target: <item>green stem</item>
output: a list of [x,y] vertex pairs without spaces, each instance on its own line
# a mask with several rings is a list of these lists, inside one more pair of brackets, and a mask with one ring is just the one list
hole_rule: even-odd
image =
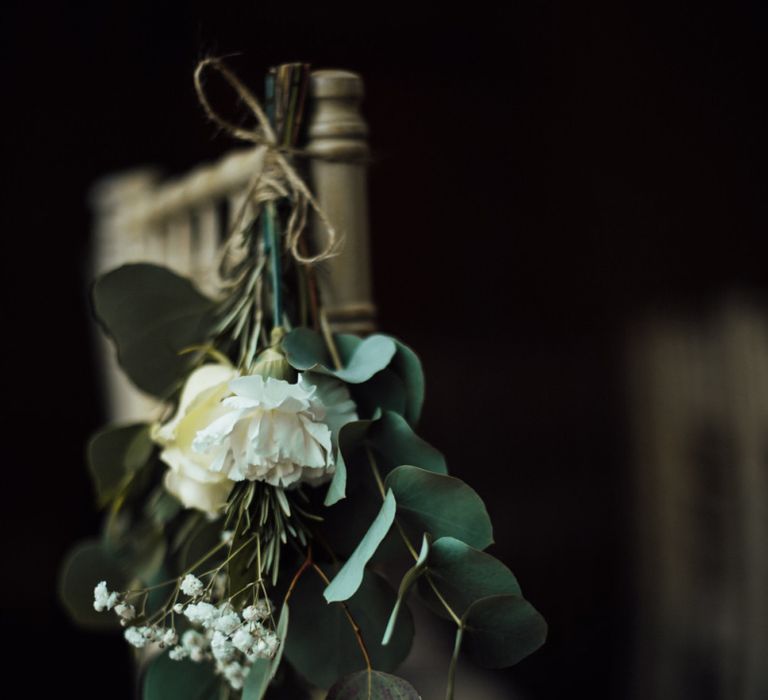
[[454,694],[455,675],[456,671],[459,654],[463,636],[463,626],[459,625],[456,635],[453,653],[451,659],[449,667],[446,691],[446,700],[453,700]]
[[[430,576],[426,571],[425,576],[436,596],[457,626],[461,627],[461,620],[439,591]],[[366,445],[366,450],[369,462],[373,475],[382,498],[385,499],[385,486],[383,481],[374,456],[370,448]],[[419,556],[415,548],[396,517],[395,517],[395,524],[402,541],[416,562]]]
[[283,318],[282,279],[280,252],[280,233],[275,204],[271,201],[266,203],[265,208],[263,226],[265,245],[268,251],[270,261],[273,307],[273,326],[281,326]]

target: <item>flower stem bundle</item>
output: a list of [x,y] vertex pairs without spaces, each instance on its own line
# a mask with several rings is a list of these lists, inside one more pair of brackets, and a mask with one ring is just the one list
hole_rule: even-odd
[[[419,697],[411,683],[392,674],[409,653],[414,631],[408,600],[415,599],[456,626],[455,652],[447,664],[446,698],[452,699],[458,655],[464,650],[485,667],[497,668],[515,664],[544,643],[547,623],[524,597],[512,571],[485,550],[493,543],[493,529],[479,494],[449,474],[443,455],[415,433],[425,395],[421,362],[411,348],[389,335],[358,336],[331,332],[314,272],[323,254],[312,256],[302,235],[310,198],[294,167],[304,117],[309,71],[307,64],[286,64],[269,71],[265,110],[229,71],[220,71],[258,115],[265,114],[259,144],[268,150],[270,166],[256,176],[220,252],[220,295],[209,299],[171,270],[147,264],[125,265],[96,280],[93,303],[100,323],[114,341],[124,370],[137,386],[154,395],[167,407],[161,420],[105,428],[89,444],[89,464],[106,523],[101,538],[75,547],[64,567],[60,591],[73,618],[89,626],[121,628],[129,645],[154,656],[143,679],[144,698],[188,698],[192,682],[199,697],[260,700],[278,685],[293,698],[311,688],[328,689],[327,698]],[[390,581],[380,571],[386,561],[403,572]],[[175,351],[161,363],[158,347]]]

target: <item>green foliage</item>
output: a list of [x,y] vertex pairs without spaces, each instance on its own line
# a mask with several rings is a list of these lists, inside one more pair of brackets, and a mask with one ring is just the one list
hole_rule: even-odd
[[[328,688],[340,678],[366,667],[354,633],[341,603],[328,604],[323,597],[324,584],[319,577],[308,571],[300,580],[291,598],[291,633],[286,641],[285,656],[298,672],[316,687]],[[407,608],[401,615],[400,623],[389,645],[385,647],[378,644],[386,625],[387,619],[396,599],[395,593],[383,578],[366,569],[360,588],[346,604],[360,628],[374,667],[387,672],[393,671],[407,656],[413,638],[413,621]]]
[[144,423],[122,426],[110,426],[94,434],[89,442],[87,452],[89,468],[92,476],[99,506],[103,507],[113,499],[126,487],[137,471],[144,467],[151,457],[154,447],[149,435],[149,425]]
[[383,477],[396,467],[403,465],[414,465],[431,472],[445,475],[448,471],[444,455],[417,435],[403,417],[393,412],[386,412],[377,420],[372,422],[365,437],[375,456],[379,471]]
[[544,643],[547,633],[547,626],[544,619],[529,602],[516,595],[495,595],[480,599],[471,605],[464,615],[462,621],[462,626],[465,632],[465,648],[477,663],[487,668],[501,668],[513,665],[535,651]]
[[290,364],[299,371],[312,371],[333,376],[351,384],[358,384],[366,381],[389,364],[398,349],[392,339],[382,335],[373,335],[363,340],[353,336],[336,336],[339,349],[348,349],[346,356],[342,356],[343,368],[335,368],[322,336],[306,328],[296,328],[282,340],[282,347]]
[[334,335],[334,342],[342,364],[342,369],[336,369],[323,335],[305,328],[296,328],[282,340],[282,347],[291,365],[301,371],[310,370],[335,376],[349,383],[360,414],[363,418],[374,418],[377,411],[392,410],[403,416],[411,425],[415,425],[420,415],[424,397],[424,378],[420,360],[408,346],[386,335],[376,334],[363,339],[353,335],[341,334]]
[[327,491],[324,503],[325,506],[331,506],[346,497],[347,475],[346,461],[344,455],[352,455],[363,443],[371,421],[354,421],[343,426],[339,432],[338,442],[339,446],[339,454],[335,466],[334,475]]
[[[432,581],[457,615],[461,617],[472,604],[481,598],[501,594],[522,595],[518,582],[514,575],[502,562],[485,552],[476,549],[452,537],[443,537],[432,543],[427,562],[428,572]],[[421,595],[432,609],[440,614],[446,613],[431,588],[422,581],[419,586]]]
[[[329,493],[333,492],[333,499],[326,496],[326,505],[329,500],[338,499],[341,483],[344,483],[348,499],[338,502],[323,513],[325,520],[324,530],[339,555],[347,556],[354,550],[378,512],[381,504],[381,496],[373,477],[370,459],[374,460],[380,474],[385,475],[392,469],[405,463],[414,464],[426,470],[444,474],[447,469],[443,455],[418,436],[404,419],[396,413],[387,412],[375,421],[360,421],[347,424],[340,432],[340,443],[345,462],[343,482],[331,483]],[[400,546],[391,534],[378,550],[377,558],[391,558],[396,545],[399,552]]]
[[284,603],[281,610],[276,629],[276,634],[281,642],[275,655],[272,659],[258,658],[252,665],[243,687],[242,700],[262,700],[271,682],[275,676],[281,661],[286,640],[288,635],[289,617],[288,603]]
[[166,652],[151,661],[146,671],[143,682],[143,700],[220,700],[220,679],[214,674],[212,665],[208,663],[198,663],[187,660],[176,661],[169,658]]
[[419,579],[426,569],[427,558],[430,550],[430,537],[427,533],[423,535],[421,550],[415,563],[404,575],[399,586],[396,602],[393,608],[381,643],[384,645],[388,644],[392,636],[400,609],[408,593],[415,582]]
[[194,357],[181,351],[205,343],[213,317],[214,303],[199,292],[189,281],[165,268],[143,263],[122,266],[100,277],[93,287],[93,301],[97,318],[116,344],[119,362],[132,382],[140,389],[159,397],[168,397],[178,386],[191,368]]
[[406,406],[403,415],[412,426],[416,425],[420,417],[425,395],[425,381],[421,361],[413,350],[399,340],[395,340],[397,351],[390,366],[393,371],[400,379],[404,385]]
[[386,477],[385,486],[393,490],[398,506],[398,515],[415,530],[429,533],[435,538],[451,536],[482,550],[493,542],[492,526],[484,504],[476,492],[459,479],[442,474],[438,474],[413,466],[405,465],[396,468]]
[[362,581],[365,567],[389,531],[394,520],[396,508],[394,496],[390,490],[386,495],[379,512],[366,533],[350,557],[324,591],[324,597],[329,603],[344,601],[350,598],[358,589]]
[[[356,460],[361,463],[367,462],[369,458],[366,449],[370,449],[381,475],[385,475],[397,466],[404,464],[413,464],[427,470],[439,473],[447,473],[447,466],[442,454],[417,435],[403,417],[391,411],[386,411],[377,420],[364,420],[351,422],[342,427],[339,436],[339,449],[342,457],[341,464],[337,461],[335,474],[327,492],[324,505],[328,506],[333,505],[346,496],[347,480],[347,462]],[[370,481],[370,465],[358,464],[358,471],[362,471],[366,476],[366,481]],[[357,474],[359,483],[361,474]]]
[[164,561],[167,549],[163,525],[146,518],[135,520],[127,513],[109,517],[102,539],[103,549],[141,580],[148,581],[159,571]]
[[420,700],[420,696],[410,683],[401,678],[378,671],[362,671],[350,675],[340,680],[332,687],[327,695],[325,700]]
[[119,629],[117,617],[111,612],[98,612],[93,608],[94,596],[94,586],[104,579],[111,590],[121,590],[127,585],[129,577],[119,562],[106,551],[102,543],[96,540],[88,540],[76,545],[66,556],[59,576],[58,587],[60,599],[73,621],[84,627],[94,629]]

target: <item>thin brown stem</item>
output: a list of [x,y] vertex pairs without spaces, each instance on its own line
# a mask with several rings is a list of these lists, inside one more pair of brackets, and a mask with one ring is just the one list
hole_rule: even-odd
[[284,604],[287,603],[295,588],[299,580],[304,573],[313,563],[311,546],[308,546],[305,560],[294,576],[289,586],[284,598]]
[[[351,613],[346,603],[341,601],[337,604],[341,606],[352,628],[364,659],[369,676],[370,683],[370,674],[372,670],[372,665],[368,651],[362,636],[361,630]],[[330,585],[330,581],[320,567],[313,562],[311,565],[313,569],[323,581],[326,585]]]

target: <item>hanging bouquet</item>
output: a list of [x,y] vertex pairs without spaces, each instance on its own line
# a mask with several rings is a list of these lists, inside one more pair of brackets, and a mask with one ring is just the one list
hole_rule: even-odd
[[[158,421],[104,428],[89,441],[88,460],[99,505],[106,511],[102,536],[75,547],[64,565],[60,588],[65,605],[77,622],[90,627],[122,627],[126,642],[150,658],[142,680],[146,700],[229,697],[258,700],[274,685],[290,688],[291,697],[302,697],[307,687],[330,689],[326,698],[419,698],[415,688],[392,673],[408,655],[415,627],[406,602],[414,587],[422,604],[456,624],[455,650],[448,667],[447,698],[452,698],[457,657],[463,649],[485,667],[498,668],[514,664],[544,643],[547,624],[522,594],[513,572],[484,550],[493,543],[492,526],[482,500],[467,484],[449,475],[443,455],[415,433],[425,393],[421,363],[410,347],[387,335],[332,334],[326,321],[316,282],[315,264],[336,252],[332,229],[327,248],[311,256],[301,235],[308,208],[317,206],[288,159],[298,137],[307,79],[307,66],[291,64],[271,73],[267,82],[267,114],[224,65],[208,59],[197,70],[214,67],[238,90],[260,120],[252,140],[265,150],[270,167],[254,179],[237,223],[221,250],[221,294],[215,299],[204,297],[190,281],[160,266],[129,264],[99,277],[92,292],[96,317],[115,344],[122,369],[137,387],[163,401],[167,410]],[[403,555],[413,558],[394,588],[378,569]]]

